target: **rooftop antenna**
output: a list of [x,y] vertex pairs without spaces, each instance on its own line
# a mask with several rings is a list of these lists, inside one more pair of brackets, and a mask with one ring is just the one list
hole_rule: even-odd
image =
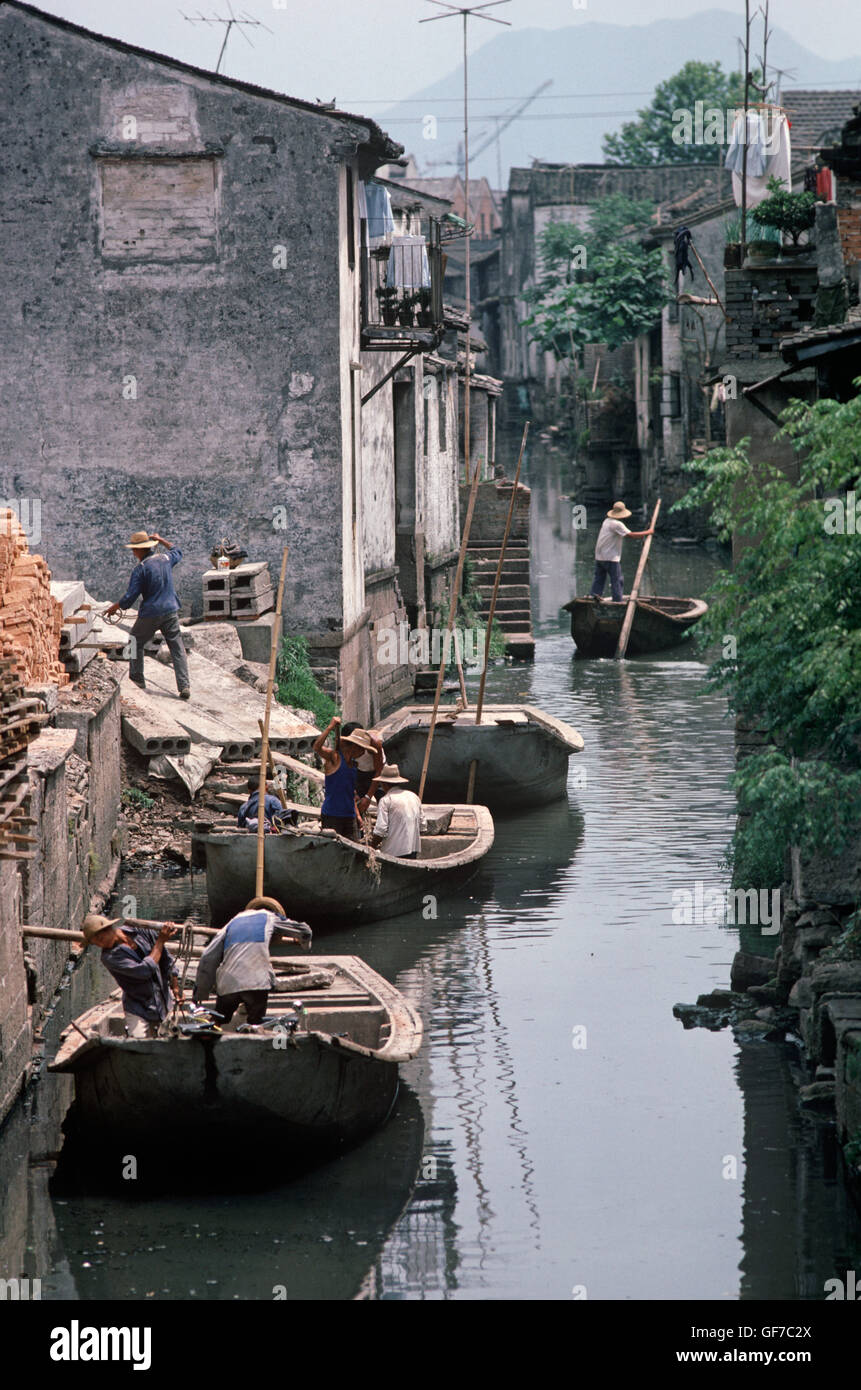
[[224,37],[214,72],[219,73],[221,64],[232,29],[235,26],[243,35],[250,46],[254,46],[249,38],[244,32],[245,27],[262,27],[270,33],[274,32],[262,22],[245,12],[237,17],[234,12],[230,0],[225,0],[229,13],[229,19],[214,14],[208,17],[198,11],[197,16],[189,16],[182,12],[184,20],[191,23],[220,24],[225,26]]
[[[448,631],[451,632],[458,603],[463,560],[468,539],[480,472],[480,461],[476,462],[475,477],[470,475],[470,394],[471,372],[471,330],[470,241],[471,237],[469,191],[469,113],[468,90],[468,21],[472,16],[511,27],[510,22],[483,13],[486,9],[509,3],[511,0],[489,0],[473,6],[456,6],[441,0],[428,0],[444,11],[424,18],[418,22],[424,23],[461,15],[463,28],[464,104],[464,190],[465,250],[466,342],[464,388],[464,458],[466,483],[471,489],[467,513],[463,528],[460,559],[451,588]],[[442,689],[446,659],[444,653],[439,670],[434,703],[425,751],[419,789],[419,800],[423,796],[434,731]],[[476,767],[474,760],[471,765],[467,790],[467,801],[472,802]],[[463,676],[459,672],[464,705],[468,704]]]
[[[470,336],[471,314],[470,255],[469,151],[468,51],[467,44],[469,18],[474,17],[511,27],[510,22],[483,13],[486,9],[509,3],[511,0],[489,0],[473,6],[458,6],[447,3],[443,0],[428,0],[446,12],[432,15],[418,21],[423,23],[450,18],[460,14],[463,27],[464,109],[464,215],[467,226],[465,246],[465,278],[467,319],[464,409],[464,457],[466,481],[470,484]],[[452,602],[458,602],[456,594]]]

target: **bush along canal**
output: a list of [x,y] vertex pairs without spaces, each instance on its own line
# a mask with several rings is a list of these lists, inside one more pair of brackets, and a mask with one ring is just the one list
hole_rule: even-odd
[[[60,1129],[73,1095],[70,1077],[40,1073],[0,1130],[0,1220],[5,1268],[40,1282],[42,1299],[176,1300],[354,1298],[824,1299],[828,1282],[861,1265],[861,1228],[851,1191],[852,1139],[830,1100],[851,1104],[849,1055],[855,958],[850,903],[830,901],[804,842],[795,839],[792,888],[761,875],[755,896],[734,897],[746,882],[722,867],[735,822],[736,729],[723,692],[706,684],[709,657],[690,644],[625,661],[576,659],[563,605],[591,585],[596,528],[572,529],[571,477],[558,452],[536,445],[525,463],[532,496],[532,608],[535,664],[497,663],[488,674],[488,701],[537,705],[578,728],[586,746],[571,762],[565,799],[497,818],[494,843],[471,882],[419,912],[319,934],[314,955],[359,955],[408,999],[424,1021],[424,1046],[401,1070],[400,1093],[388,1124],[346,1153],[296,1167],[286,1154],[262,1177],[253,1162],[228,1179],[210,1174],[205,1154],[193,1154],[189,1182],[177,1152],[155,1165],[127,1152],[108,1182],[95,1181]],[[107,912],[156,920],[209,919],[205,875],[162,858],[145,868],[140,856],[126,861]],[[657,538],[650,561],[657,592],[701,596],[726,568],[716,547],[672,545]],[[67,971],[42,1028],[41,1052],[50,1059],[62,1030],[114,985],[90,949]],[[182,861],[188,836],[164,831],[165,849]]]

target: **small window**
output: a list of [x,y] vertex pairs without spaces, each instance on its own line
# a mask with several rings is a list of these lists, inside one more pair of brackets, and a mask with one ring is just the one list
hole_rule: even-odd
[[681,379],[679,373],[669,373],[667,377],[667,413],[670,418],[677,418],[681,416]]
[[447,414],[448,392],[448,377],[444,375],[438,379],[438,408],[439,453],[447,452]]

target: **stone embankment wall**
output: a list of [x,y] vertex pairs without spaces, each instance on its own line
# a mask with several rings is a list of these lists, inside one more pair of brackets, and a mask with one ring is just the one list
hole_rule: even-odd
[[120,761],[120,699],[118,682],[102,661],[95,661],[81,679],[57,693],[56,687],[42,687],[50,721],[29,746],[30,816],[33,821],[33,858],[17,862],[0,860],[0,1122],[30,1077],[46,1014],[74,946],[57,940],[22,936],[21,925],[79,929],[87,911],[104,901],[119,863]]
[[796,851],[790,851],[791,879],[783,886],[781,923],[774,957],[743,951],[736,953],[731,980],[733,990],[752,990],[760,1001],[797,1010],[797,1026],[811,1070],[811,1082],[800,1090],[802,1103],[822,1109],[834,1105],[839,1140],[845,1145],[861,1141],[861,932],[852,928],[858,906],[861,869],[861,844],[854,844],[837,860],[823,857],[805,864]]

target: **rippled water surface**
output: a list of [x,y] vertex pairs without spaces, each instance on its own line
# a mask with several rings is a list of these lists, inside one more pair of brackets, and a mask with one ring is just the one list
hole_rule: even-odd
[[[822,1297],[822,1283],[861,1246],[827,1134],[799,1116],[791,1079],[794,1049],[759,1043],[739,1049],[729,1032],[683,1031],[672,1005],[727,983],[737,935],[732,928],[673,923],[673,890],[725,885],[720,863],[731,829],[732,730],[721,699],[704,691],[704,666],[691,647],[627,663],[576,660],[561,603],[589,588],[595,531],[572,533],[565,469],[540,450],[528,460],[533,497],[533,599],[538,641],[535,665],[494,669],[488,698],[526,698],[581,730],[586,751],[572,760],[567,802],[497,822],[496,842],[479,875],[459,897],[441,902],[437,919],[403,918],[319,938],[317,948],[360,954],[416,1002],[426,1025],[424,1050],[406,1069],[399,1109],[388,1127],[355,1152],[278,1188],[244,1196],[241,1173],[232,1193],[196,1197],[32,1196],[42,1221],[55,1224],[54,1297],[269,1298],[278,1284],[293,1298],[571,1298],[574,1291],[599,1299]],[[657,591],[700,595],[721,560],[710,551],[658,544],[651,564]],[[143,915],[179,915],[204,900],[199,879],[127,879]],[[633,541],[625,564],[630,578],[638,551]],[[728,1156],[737,1159],[737,1177],[725,1178]]]

